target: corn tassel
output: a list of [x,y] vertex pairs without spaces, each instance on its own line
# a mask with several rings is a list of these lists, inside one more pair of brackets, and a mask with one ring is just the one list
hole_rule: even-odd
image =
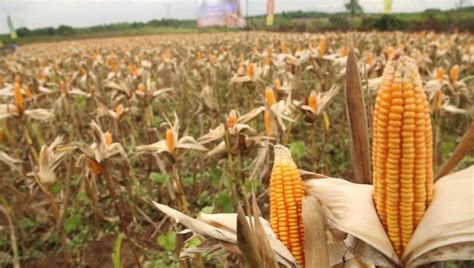
[[432,132],[428,101],[422,86],[418,68],[413,59],[405,56],[396,57],[388,62],[383,75],[383,82],[378,92],[374,114],[373,139],[373,152],[372,156],[374,180],[374,199],[377,211],[392,243],[396,252],[400,256],[425,212],[433,194],[432,149]]
[[304,232],[302,218],[302,199],[304,192],[303,183],[296,165],[294,162],[288,149],[280,145],[274,146],[275,155],[274,166],[271,174],[269,194],[270,200],[270,223],[273,230],[279,239],[291,252],[300,265],[304,268]]

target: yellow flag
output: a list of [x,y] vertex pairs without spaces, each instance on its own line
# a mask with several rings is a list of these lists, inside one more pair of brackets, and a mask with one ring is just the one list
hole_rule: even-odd
[[11,40],[12,39],[16,39],[18,38],[17,34],[13,25],[13,23],[10,16],[8,14],[7,21],[8,26],[10,33]]
[[391,13],[392,11],[392,0],[384,0],[384,13],[387,14]]
[[273,25],[274,19],[274,0],[267,0],[267,12],[266,25],[269,26]]

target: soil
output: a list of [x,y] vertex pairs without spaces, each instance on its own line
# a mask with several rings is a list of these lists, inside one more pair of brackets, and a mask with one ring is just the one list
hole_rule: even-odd
[[[91,243],[80,253],[80,262],[73,265],[68,265],[67,261],[66,261],[62,252],[54,252],[42,257],[28,260],[21,265],[22,267],[37,268],[54,268],[77,267],[109,268],[113,268],[111,256],[113,249],[116,237],[115,235],[109,235]],[[131,252],[129,244],[124,240],[122,247],[122,267],[136,267],[133,256]]]

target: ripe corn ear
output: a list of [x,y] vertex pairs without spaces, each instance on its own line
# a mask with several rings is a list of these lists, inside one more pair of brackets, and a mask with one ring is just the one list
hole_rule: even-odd
[[422,85],[417,65],[413,59],[405,56],[397,56],[388,62],[383,75],[383,82],[378,92],[374,114],[372,159],[373,163],[374,199],[377,211],[397,254],[401,256],[416,227],[424,214],[433,195],[432,146],[432,130],[429,112],[429,104]]
[[435,76],[436,80],[440,81],[444,80],[445,71],[442,67],[438,67],[440,68],[437,68],[435,72]]
[[[270,113],[267,111],[265,111],[264,114],[264,124],[266,136],[271,136],[274,130],[272,128],[272,119]],[[265,100],[268,106],[270,107],[276,103],[277,102],[276,97],[272,88],[268,87],[265,90]]]
[[238,120],[237,114],[236,110],[231,110],[231,112],[230,112],[228,117],[227,118],[227,127],[229,128],[233,128],[237,122]]
[[450,72],[450,79],[452,83],[456,83],[458,81],[459,77],[460,69],[459,70],[459,65],[453,65],[455,66],[451,67]]
[[14,96],[15,104],[17,108],[19,113],[22,114],[24,110],[24,98],[21,91],[21,87],[19,83],[17,81],[14,85]]
[[312,90],[307,98],[307,104],[313,111],[315,114],[317,111],[318,104],[317,99],[317,95],[316,91]]
[[279,239],[291,252],[300,265],[304,268],[304,232],[302,218],[302,200],[304,193],[303,183],[296,165],[294,162],[288,149],[280,145],[276,145],[274,149],[275,153],[274,166],[271,174],[269,194],[270,200],[270,223],[273,230]]
[[175,145],[175,140],[173,130],[169,128],[168,128],[166,132],[166,143],[169,151],[172,153],[174,152],[176,144]]
[[108,131],[104,133],[105,144],[107,145],[111,145],[113,143],[113,139],[112,134]]
[[321,57],[323,56],[321,55],[324,55],[327,49],[327,41],[326,37],[322,37],[319,42],[318,50],[320,58]]

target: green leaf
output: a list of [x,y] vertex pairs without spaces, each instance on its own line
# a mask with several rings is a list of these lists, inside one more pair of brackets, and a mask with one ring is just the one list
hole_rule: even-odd
[[112,254],[113,267],[116,268],[120,268],[122,267],[121,262],[121,254],[122,242],[125,237],[126,236],[122,233],[120,233],[117,237],[114,243],[114,246]]
[[222,170],[217,167],[217,165],[215,165],[211,168],[210,173],[211,171],[211,182],[213,186],[217,188],[219,186],[220,182],[223,172]]
[[80,225],[82,221],[82,219],[80,215],[78,214],[73,214],[72,216],[65,220],[64,225],[65,231],[68,233],[77,229]]
[[52,194],[58,194],[60,191],[62,187],[62,185],[60,181],[57,181],[52,185],[50,190]]
[[160,235],[158,238],[158,244],[162,247],[167,251],[173,251],[176,247],[176,233],[173,231],[169,231],[168,233]]
[[289,148],[292,155],[295,160],[295,161],[299,161],[302,157],[306,156],[309,153],[304,143],[300,141],[296,142],[294,142],[289,144]]
[[211,214],[213,212],[214,208],[213,206],[207,206],[202,209],[201,210],[202,213]]
[[234,211],[233,207],[233,203],[231,197],[226,193],[221,193],[215,200],[214,202],[215,206],[220,208],[222,209],[224,213],[230,213]]
[[188,248],[194,248],[200,245],[203,242],[199,239],[200,238],[196,236],[194,237],[190,240],[187,242],[186,243],[185,247]]
[[151,174],[150,172],[149,178],[155,183],[159,183],[164,184],[169,178],[169,176],[168,175],[154,172],[152,172]]

